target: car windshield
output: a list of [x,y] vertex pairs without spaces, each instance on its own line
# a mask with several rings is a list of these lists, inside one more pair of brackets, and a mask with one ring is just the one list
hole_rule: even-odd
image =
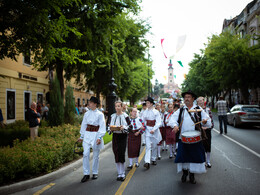
[[248,112],[260,112],[260,108],[258,107],[243,107],[242,110]]

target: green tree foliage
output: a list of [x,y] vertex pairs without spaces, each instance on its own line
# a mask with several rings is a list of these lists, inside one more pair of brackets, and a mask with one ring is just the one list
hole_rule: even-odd
[[49,118],[49,125],[51,126],[55,126],[62,125],[64,122],[64,105],[63,100],[60,93],[57,92],[60,91],[60,85],[58,80],[56,76],[55,78],[51,84],[50,97],[50,101]]
[[155,81],[154,92],[153,92],[155,96],[159,96],[158,97],[162,94],[164,93],[163,90],[164,85],[160,83],[160,85],[157,79]]
[[260,83],[258,74],[260,70],[260,52],[259,48],[249,46],[250,37],[241,38],[237,35],[233,35],[230,31],[226,31],[218,35],[213,35],[206,46],[205,53],[202,49],[201,55],[195,54],[193,61],[189,64],[191,68],[183,84],[183,89],[185,90],[190,89],[194,91],[199,95],[216,96],[220,92],[226,92],[232,89],[240,89],[242,93],[244,102],[248,102],[249,93],[247,89],[259,87]]
[[64,115],[64,119],[65,123],[70,124],[74,124],[75,116],[75,101],[73,95],[73,89],[69,84],[66,89],[65,96],[65,102]]

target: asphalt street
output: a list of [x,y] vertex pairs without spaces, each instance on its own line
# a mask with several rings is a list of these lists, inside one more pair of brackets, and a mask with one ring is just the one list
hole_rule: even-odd
[[[108,195],[117,194],[153,195],[154,194],[209,194],[230,194],[243,195],[253,194],[260,195],[260,187],[259,183],[260,179],[260,144],[259,140],[260,136],[260,127],[244,128],[236,128],[228,126],[228,135],[221,135],[217,132],[219,128],[217,118],[218,117],[214,116],[215,128],[212,132],[212,159],[211,157],[212,168],[207,169],[207,174],[195,175],[197,182],[195,185],[188,182],[184,183],[180,181],[181,175],[176,172],[177,169],[173,159],[169,159],[169,153],[165,151],[161,153],[162,157],[156,166],[151,165],[151,169],[147,170],[143,167],[144,162],[142,158],[140,167],[126,172],[128,174],[125,182],[116,181],[117,174],[112,148],[110,148],[100,155],[99,179],[95,180],[90,180],[85,183],[80,183],[82,176],[82,167],[63,177],[46,184],[15,193],[16,195],[31,194],[67,194],[71,195],[90,194],[100,195],[104,194]],[[141,153],[143,152],[144,148],[142,146]],[[128,166],[128,159],[125,165]]]

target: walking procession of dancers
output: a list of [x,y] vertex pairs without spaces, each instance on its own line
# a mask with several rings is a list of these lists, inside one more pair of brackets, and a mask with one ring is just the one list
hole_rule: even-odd
[[167,152],[170,159],[175,159],[169,161],[177,164],[177,173],[182,172],[181,181],[186,182],[189,175],[189,182],[196,185],[195,174],[202,173],[206,173],[206,168],[211,168],[211,130],[214,126],[210,109],[206,107],[203,96],[197,99],[198,105],[194,103],[197,97],[192,91],[188,91],[181,94],[184,100],[184,104],[180,105],[179,101],[174,101],[169,103],[155,104],[154,99],[149,96],[142,105],[143,109],[139,113],[136,105],[126,111],[126,106],[120,101],[115,101],[115,108],[116,112],[109,117],[106,128],[104,114],[98,110],[99,102],[98,98],[91,96],[89,103],[90,110],[85,113],[81,126],[79,142],[83,142],[84,153],[83,154],[83,174],[82,183],[86,182],[90,177],[90,167],[89,163],[90,149],[93,149],[92,179],[98,179],[99,156],[100,150],[104,147],[103,138],[106,132],[112,135],[112,147],[117,173],[115,179],[122,182],[126,179],[126,169],[130,170],[134,167],[139,168],[141,159],[139,158],[141,146],[145,146],[145,154],[143,167],[148,170],[152,166],[158,165],[158,160],[162,160],[161,152]]

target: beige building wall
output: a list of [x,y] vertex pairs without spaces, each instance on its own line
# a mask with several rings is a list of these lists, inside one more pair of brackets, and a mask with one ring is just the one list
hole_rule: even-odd
[[[46,95],[49,91],[49,84],[48,71],[43,71],[41,72],[34,70],[32,66],[24,63],[24,58],[22,54],[20,54],[16,61],[9,59],[0,60],[0,107],[2,110],[3,117],[4,119],[4,123],[9,123],[13,122],[17,120],[24,120],[25,118],[26,105],[30,105],[32,101],[46,103]],[[84,90],[80,90],[78,86],[74,83],[76,79],[72,79],[70,82],[74,90],[75,103],[86,104],[88,99],[95,94]],[[105,102],[101,96],[101,102]],[[66,91],[66,84],[65,89]]]

